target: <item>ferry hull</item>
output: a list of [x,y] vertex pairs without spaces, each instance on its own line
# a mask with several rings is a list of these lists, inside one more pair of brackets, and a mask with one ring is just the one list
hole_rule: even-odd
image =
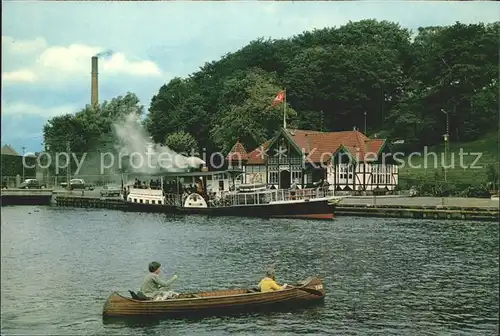
[[335,205],[329,203],[328,199],[322,200],[315,200],[299,202],[294,202],[267,204],[235,206],[198,208],[180,207],[177,208],[180,213],[187,214],[199,214],[215,216],[229,216],[248,217],[271,218],[290,218],[313,219],[333,219]]
[[126,211],[133,212],[156,213],[166,213],[173,214],[178,212],[176,206],[168,205],[143,204],[139,203],[126,202],[127,206],[125,207]]

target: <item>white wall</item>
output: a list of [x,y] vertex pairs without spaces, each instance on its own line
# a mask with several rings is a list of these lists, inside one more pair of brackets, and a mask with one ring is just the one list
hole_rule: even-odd
[[363,183],[365,180],[366,190],[374,190],[377,186],[377,181],[383,188],[387,182],[387,185],[388,190],[394,190],[398,183],[398,167],[395,165],[376,165],[361,163],[363,164],[356,165],[355,171],[353,166],[345,164],[337,164],[336,171],[334,169],[330,161],[327,167],[327,180],[332,186],[336,180],[337,184],[344,185],[348,184],[351,188],[355,188],[355,190],[363,190]]

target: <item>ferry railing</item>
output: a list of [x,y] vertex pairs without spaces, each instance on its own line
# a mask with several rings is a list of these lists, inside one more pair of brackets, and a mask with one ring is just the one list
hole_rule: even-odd
[[164,194],[165,204],[168,205],[175,206],[179,206],[183,205],[181,204],[182,198],[181,200],[181,195],[177,194],[167,193]]
[[331,197],[335,196],[333,190],[329,190],[326,188],[309,188],[307,189],[296,189],[292,190],[288,189],[283,189],[269,190],[257,192],[241,193],[234,193],[222,192],[220,196],[211,200],[212,204],[217,206],[244,205],[267,204],[271,202],[279,202],[295,200],[301,200]]

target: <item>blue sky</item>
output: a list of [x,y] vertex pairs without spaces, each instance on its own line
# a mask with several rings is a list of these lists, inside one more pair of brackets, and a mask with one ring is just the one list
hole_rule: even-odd
[[3,2],[2,21],[2,144],[11,144],[20,154],[24,145],[28,153],[42,149],[42,126],[53,116],[77,111],[90,102],[90,57],[101,50],[114,50],[114,56],[99,61],[99,101],[108,100],[128,91],[135,92],[147,108],[152,97],[162,85],[175,76],[186,76],[195,71],[205,62],[218,59],[224,54],[237,50],[258,37],[288,37],[316,28],[341,26],[348,22],[366,19],[390,20],[415,31],[419,26],[450,25],[457,21],[465,23],[500,21],[500,4],[496,2],[428,2],[424,1],[404,2],[383,1],[379,2],[271,2],[265,1],[197,2],[28,2],[9,1]]

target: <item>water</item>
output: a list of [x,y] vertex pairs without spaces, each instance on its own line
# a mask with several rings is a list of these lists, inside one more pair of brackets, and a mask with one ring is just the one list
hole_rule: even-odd
[[[499,306],[498,224],[474,222],[340,217],[333,221],[271,220],[233,218],[171,217],[165,215],[128,213],[106,210],[67,209],[46,207],[2,207],[1,242],[1,312],[2,334],[56,335],[287,335],[298,334],[323,335],[497,335]],[[279,282],[294,283],[312,274],[324,279],[327,294],[324,305],[299,311],[244,315],[239,317],[216,317],[197,320],[163,320],[145,324],[129,322],[102,323],[102,309],[107,296],[113,291],[137,290],[151,260],[159,260],[163,265],[164,278],[176,273],[180,276],[173,289],[179,291],[200,290],[239,286],[252,287],[258,283],[266,266],[275,266]]]

